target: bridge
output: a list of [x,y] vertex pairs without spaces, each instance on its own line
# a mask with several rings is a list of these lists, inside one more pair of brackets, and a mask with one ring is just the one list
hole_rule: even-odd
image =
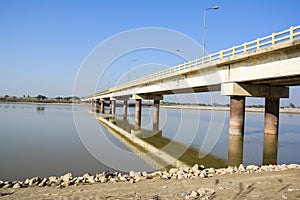
[[187,93],[192,93],[216,91],[221,91],[221,95],[230,96],[230,116],[229,135],[244,135],[245,97],[261,97],[265,98],[265,113],[264,130],[265,134],[278,134],[279,110],[279,102],[280,98],[289,98],[289,86],[293,86],[300,85],[300,26],[292,26],[289,29],[266,36],[225,50],[175,66],[159,72],[122,84],[116,86],[104,91],[97,93],[85,98],[84,101],[93,101],[103,114],[104,112],[104,102],[110,102],[110,113],[115,114],[116,100],[123,100],[124,115],[127,115],[128,103],[129,98],[135,99],[135,127],[139,130],[141,122],[142,99],[153,99],[153,126],[158,128],[160,100],[162,100],[164,95]]

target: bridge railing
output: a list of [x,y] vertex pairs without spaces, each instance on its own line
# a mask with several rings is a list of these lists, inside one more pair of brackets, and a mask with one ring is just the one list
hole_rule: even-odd
[[232,57],[243,54],[255,51],[256,50],[271,46],[282,42],[295,39],[300,37],[300,25],[296,26],[293,26],[286,30],[280,32],[274,33],[268,36],[262,38],[258,38],[255,40],[236,46],[234,46],[228,49],[222,50],[216,53],[211,54],[207,56],[183,63],[173,67],[168,68],[162,71],[157,72],[123,84],[114,87],[109,90],[111,92],[126,88],[135,86],[136,85],[145,84],[176,75],[181,74],[198,69],[202,66],[201,65]]

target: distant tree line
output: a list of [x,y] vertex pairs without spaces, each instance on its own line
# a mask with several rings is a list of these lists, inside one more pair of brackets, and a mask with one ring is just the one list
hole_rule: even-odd
[[65,97],[61,97],[59,96],[54,98],[50,98],[46,96],[42,95],[38,95],[34,97],[32,97],[29,95],[24,95],[21,97],[19,97],[6,95],[4,96],[0,96],[0,102],[28,102],[47,103],[80,103],[81,101],[81,99],[79,97],[75,96]]

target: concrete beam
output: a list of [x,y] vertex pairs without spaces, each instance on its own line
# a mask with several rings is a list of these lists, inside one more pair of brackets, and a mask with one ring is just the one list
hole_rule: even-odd
[[289,89],[288,87],[280,86],[258,85],[241,83],[231,82],[227,83],[222,83],[221,88],[221,95],[230,96],[237,96],[256,97],[277,98],[288,98],[289,96]]
[[140,94],[133,94],[132,97],[134,99],[143,99],[158,100],[163,100],[163,95],[159,95],[147,94],[148,95]]

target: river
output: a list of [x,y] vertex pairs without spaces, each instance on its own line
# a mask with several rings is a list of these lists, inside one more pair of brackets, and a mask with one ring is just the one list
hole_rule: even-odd
[[[156,169],[158,165],[164,166],[169,165],[163,158],[159,161],[151,156],[150,148],[137,148],[114,133],[110,128],[106,128],[97,118],[102,117],[107,118],[109,117],[92,112],[92,108],[87,106],[51,105],[21,104],[0,104],[0,180],[22,180],[36,176],[47,177],[52,175],[57,176],[70,172],[76,177],[88,172],[92,174],[99,173],[105,170],[116,171],[151,171]],[[246,113],[245,130],[244,138],[229,138],[228,133],[229,113],[225,111],[174,109],[161,108],[160,115],[159,130],[153,129],[151,107],[143,107],[142,122],[141,130],[134,130],[134,108],[129,108],[128,115],[125,120],[123,115],[117,115],[111,122],[134,135],[142,134],[144,144],[159,149],[163,149],[164,158],[168,158],[169,154],[174,158],[179,158],[177,162],[190,164],[196,162],[207,167],[220,167],[239,163],[260,165],[267,163],[300,163],[299,147],[300,143],[300,114],[280,114],[279,131],[278,138],[264,138],[263,129],[264,113]],[[117,113],[122,113],[122,109],[117,107]],[[227,148],[229,143],[232,148]]]

